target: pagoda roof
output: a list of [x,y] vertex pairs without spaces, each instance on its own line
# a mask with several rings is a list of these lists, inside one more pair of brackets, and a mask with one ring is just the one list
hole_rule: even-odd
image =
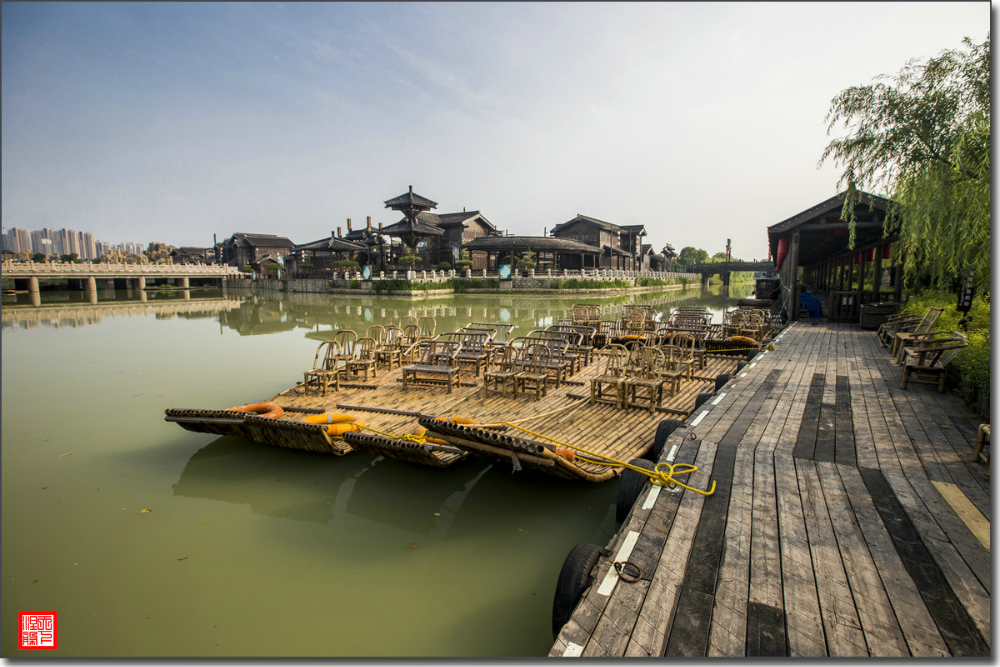
[[331,237],[324,238],[313,242],[299,245],[294,247],[293,250],[298,251],[303,250],[318,251],[341,252],[355,251],[364,250],[363,246],[359,245],[331,235]]
[[487,236],[475,238],[463,244],[463,249],[472,250],[490,251],[499,250],[531,250],[553,252],[600,254],[601,250],[596,247],[573,240],[549,237],[529,236]]
[[411,185],[408,192],[384,202],[386,208],[400,209],[411,208],[422,208],[426,209],[436,208],[438,203],[414,193]]

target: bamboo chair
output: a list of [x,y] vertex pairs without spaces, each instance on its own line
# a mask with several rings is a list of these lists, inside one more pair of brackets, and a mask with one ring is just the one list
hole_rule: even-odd
[[539,343],[534,343],[529,345],[520,352],[520,370],[516,376],[516,381],[520,386],[521,392],[526,393],[534,392],[536,400],[546,395],[549,370],[552,361],[550,349],[546,345]]
[[405,330],[407,325],[411,325],[418,326],[418,321],[416,317],[412,316],[405,316],[400,318],[399,324],[399,328]]
[[449,395],[455,386],[461,386],[461,369],[456,359],[460,346],[459,341],[430,340],[416,343],[411,347],[418,349],[423,342],[424,351],[420,361],[403,367],[402,372],[403,389],[408,389],[410,385],[429,384],[446,384]]
[[335,360],[340,356],[340,348],[338,343],[332,339],[321,343],[317,349],[312,368],[304,372],[303,393],[308,394],[311,389],[318,389],[325,397],[329,384],[333,385],[336,391],[340,390],[339,373]]
[[[630,353],[623,345],[611,344],[604,350],[605,363],[603,372],[591,380],[591,404],[598,403],[610,403],[620,407],[624,407],[625,393],[625,374],[629,359]],[[614,399],[604,393],[605,388],[614,390]]]
[[333,360],[331,368],[335,370],[339,373],[343,373],[346,369],[347,362],[354,357],[354,349],[358,338],[356,332],[344,329],[337,332],[333,340],[338,344],[339,352]]
[[624,406],[629,407],[645,407],[651,413],[662,403],[663,395],[664,377],[663,373],[666,369],[666,360],[662,349],[650,346],[646,346],[637,350],[634,356],[634,363],[630,372],[625,378],[624,387]]
[[390,372],[394,367],[401,367],[403,363],[402,334],[402,330],[394,325],[389,325],[385,330],[385,335],[382,344],[375,350],[376,365],[380,364],[387,365]]
[[436,322],[435,318],[428,316],[419,317],[418,325],[420,333],[419,335],[420,339],[429,340],[434,338],[436,331]]
[[[901,388],[906,389],[908,382],[919,382],[937,384],[939,393],[944,393],[945,389],[947,366],[969,342],[963,333],[951,331],[939,331],[922,334],[911,334],[911,339],[906,347],[902,348],[901,359],[903,370],[901,381]],[[923,379],[924,374],[937,376],[934,380]]]
[[500,351],[500,357],[497,368],[492,370],[488,369],[483,373],[483,385],[481,391],[481,396],[486,396],[492,382],[493,390],[505,395],[508,388],[510,388],[513,398],[517,399],[520,383],[518,376],[520,372],[518,357],[521,349],[508,344],[496,349]]
[[888,316],[884,322],[878,328],[877,334],[881,347],[887,347],[891,342],[890,333],[894,334],[902,328],[909,326],[915,327],[920,320],[920,316],[909,312],[904,312]]
[[705,350],[703,347],[699,348],[696,337],[687,333],[674,332],[666,337],[663,344],[666,346],[675,346],[679,348],[681,352],[681,361],[687,364],[688,374],[687,376],[689,381],[692,379],[692,368],[697,362],[700,369],[704,369],[705,363],[704,358]]
[[890,349],[890,353],[897,364],[902,364],[902,351],[904,347],[908,345],[915,336],[932,332],[936,323],[943,311],[943,308],[929,308],[926,314],[914,328],[910,330],[903,329],[896,332],[891,336],[892,340],[892,345]]
[[366,337],[374,338],[378,346],[383,345],[385,341],[386,329],[383,325],[372,325],[367,328]]
[[346,373],[352,378],[356,379],[362,372],[364,376],[363,382],[367,382],[370,371],[373,378],[377,377],[376,358],[377,342],[374,338],[368,337],[359,338],[354,347],[354,355],[350,359],[346,361]]
[[467,331],[458,332],[457,337],[461,345],[457,358],[458,362],[472,364],[476,378],[480,375],[481,370],[489,368],[491,352],[490,347],[491,334],[483,330]]
[[409,324],[401,328],[402,334],[400,345],[404,351],[403,357],[404,363],[409,363],[413,362],[415,354],[419,354],[419,349],[416,345],[421,341],[420,336],[419,327],[415,324]]
[[[666,345],[659,348],[664,353],[664,367],[661,373],[664,381],[665,393],[665,399],[674,395],[679,391],[681,380],[686,374],[690,380],[691,375],[690,364],[684,361],[685,356],[682,349],[674,345]],[[669,387],[669,391],[666,391],[666,387]]]

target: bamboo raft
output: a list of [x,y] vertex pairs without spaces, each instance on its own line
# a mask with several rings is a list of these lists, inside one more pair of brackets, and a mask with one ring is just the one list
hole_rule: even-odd
[[[699,395],[712,392],[719,375],[734,373],[745,354],[706,352],[703,369],[695,365],[689,380],[685,375],[676,391],[652,409],[591,402],[591,380],[600,374],[603,363],[599,349],[590,363],[561,382],[560,386],[547,385],[547,394],[537,399],[522,395],[515,399],[508,393],[484,392],[482,376],[462,366],[459,384],[446,389],[446,381],[423,380],[418,387],[404,388],[402,368],[381,371],[367,382],[345,381],[339,391],[306,392],[300,383],[260,402],[281,407],[284,412],[278,419],[230,409],[167,409],[165,418],[191,431],[244,437],[263,444],[341,456],[357,450],[433,467],[447,467],[473,455],[511,464],[515,470],[528,469],[563,478],[599,482],[619,476],[622,466],[598,461],[603,456],[623,463],[650,452],[658,423],[667,418],[684,419],[694,411]],[[325,424],[306,423],[305,417],[330,413],[364,419],[364,429],[332,437]],[[449,422],[453,415],[475,424]]]

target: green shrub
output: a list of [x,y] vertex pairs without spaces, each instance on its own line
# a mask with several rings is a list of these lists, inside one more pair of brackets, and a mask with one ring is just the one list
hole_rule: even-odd
[[415,255],[405,255],[398,258],[398,263],[405,266],[409,266],[414,264],[419,261],[420,261],[420,257]]
[[303,262],[298,265],[298,268],[305,270],[311,269],[315,267],[312,263],[304,262]]
[[561,281],[551,281],[559,285],[558,289],[598,289],[621,288],[627,288],[632,286],[631,281],[627,280],[613,280],[605,281],[586,279],[571,278]]
[[360,289],[360,285],[359,281],[355,280],[351,280],[350,283],[349,288],[352,289]]
[[460,268],[468,268],[472,266],[474,262],[471,260],[460,260],[456,262],[456,266]]
[[645,287],[654,286],[663,286],[677,284],[671,280],[643,277],[639,277],[636,281],[637,286]]
[[446,261],[439,263],[436,268],[440,271],[447,271],[451,269],[452,268],[450,263]]
[[536,268],[536,263],[530,260],[518,258],[516,261],[516,268],[521,269],[528,270]]
[[333,263],[333,267],[338,269],[345,270],[353,270],[355,271],[360,269],[360,265],[358,262],[351,260],[338,260]]
[[[977,298],[969,312],[965,329],[969,345],[956,356],[949,366],[948,377],[955,382],[956,392],[964,401],[967,408],[985,418],[989,417],[988,413],[991,395],[991,370],[990,361],[991,351],[990,324],[991,310],[988,298]],[[956,309],[957,295],[948,291],[925,290],[907,299],[904,310],[923,316],[930,307],[939,307],[944,309],[937,321],[935,331],[963,331],[959,323],[963,315]]]
[[247,264],[240,267],[239,271],[243,273],[253,273],[254,271],[251,265]]

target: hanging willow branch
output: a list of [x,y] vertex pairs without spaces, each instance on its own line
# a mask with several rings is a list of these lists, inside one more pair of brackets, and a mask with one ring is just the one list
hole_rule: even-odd
[[926,270],[943,285],[971,271],[980,290],[989,293],[990,280],[990,36],[979,46],[965,39],[968,50],[947,50],[923,64],[911,59],[897,75],[877,77],[872,85],[847,88],[833,99],[827,118],[829,135],[839,123],[847,136],[833,139],[824,150],[819,165],[831,158],[844,168],[838,186],[847,186],[842,215],[850,224],[849,242],[853,248],[855,236],[855,207],[860,201],[860,191],[882,193],[893,202],[888,211],[884,233],[898,232],[906,257],[906,275],[911,280],[918,270]]

